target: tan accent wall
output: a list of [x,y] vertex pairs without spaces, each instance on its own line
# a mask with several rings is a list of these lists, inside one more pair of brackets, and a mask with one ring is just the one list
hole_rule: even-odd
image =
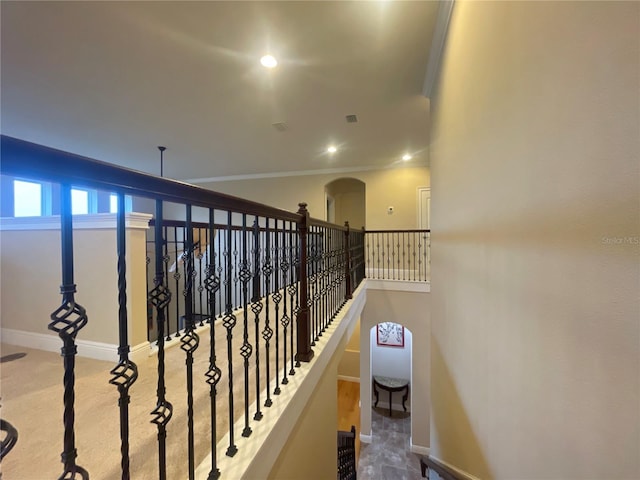
[[346,346],[339,363],[338,368],[338,375],[346,377],[356,378],[360,378],[360,321],[359,319],[353,333]]
[[337,471],[337,369],[341,354],[347,342],[346,334],[324,372],[287,442],[268,476],[269,479],[280,480],[319,479],[336,479]]
[[[430,293],[367,289],[367,301],[361,317],[360,353],[362,374],[360,394],[362,414],[361,427],[363,435],[371,435],[371,405],[372,391],[370,374],[371,370],[371,341],[369,331],[380,322],[391,321],[402,324],[412,332],[412,353],[411,366],[412,372],[410,402],[413,406],[411,413],[411,439],[414,446],[429,447],[430,431],[430,338],[431,334],[430,313]],[[364,377],[369,373],[369,378]]]
[[[260,202],[290,211],[296,211],[299,202],[307,202],[312,218],[325,219],[325,205],[324,188],[326,184],[338,178],[348,177],[358,179],[366,183],[366,228],[371,229],[403,229],[417,228],[417,188],[421,186],[429,186],[430,180],[429,167],[415,167],[335,174],[330,174],[217,182],[200,185],[206,188]],[[394,215],[387,215],[387,206],[394,206]]]
[[[2,251],[0,278],[2,286],[0,312],[2,328],[17,330],[34,333],[56,335],[47,329],[51,313],[61,304],[62,298],[59,292],[61,281],[60,230],[28,230],[24,231],[0,231]],[[74,231],[74,279],[77,286],[76,301],[87,310],[88,322],[78,335],[77,339],[113,344],[118,344],[118,312],[116,244],[115,229],[83,229]],[[146,297],[145,230],[127,230],[127,258],[128,312],[130,320],[129,341],[132,346],[147,340],[146,321]]]
[[455,4],[437,92],[433,102],[431,158],[432,178],[432,403],[431,453],[479,478],[528,479],[640,478],[640,215],[640,49],[639,2],[459,2]]

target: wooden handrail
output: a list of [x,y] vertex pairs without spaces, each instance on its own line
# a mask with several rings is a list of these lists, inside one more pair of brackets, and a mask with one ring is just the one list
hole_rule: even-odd
[[92,188],[123,193],[131,195],[208,208],[214,208],[296,222],[301,218],[298,214],[241,198],[216,192],[200,187],[175,180],[164,178],[55,149],[7,136],[0,135],[0,155],[2,159],[0,166],[0,173],[10,175]]
[[371,233],[395,233],[399,232],[408,233],[430,233],[430,229],[397,229],[395,230],[364,230],[364,234]]
[[444,465],[430,456],[426,457],[422,457],[420,460],[421,472],[422,477],[428,477],[428,470],[430,469],[434,471],[444,480],[465,480],[461,476],[454,471],[448,467]]

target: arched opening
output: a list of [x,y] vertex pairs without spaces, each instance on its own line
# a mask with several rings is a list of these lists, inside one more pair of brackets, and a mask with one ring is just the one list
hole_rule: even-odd
[[325,217],[327,221],[341,225],[347,220],[352,229],[359,229],[365,226],[366,218],[366,187],[365,183],[357,179],[351,178],[339,178],[325,185]]

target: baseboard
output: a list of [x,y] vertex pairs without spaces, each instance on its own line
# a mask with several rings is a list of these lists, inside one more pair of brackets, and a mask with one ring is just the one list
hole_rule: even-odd
[[360,383],[360,379],[359,377],[355,377],[342,375],[339,375],[337,376],[338,380],[348,381],[349,382]]
[[[0,340],[5,343],[35,349],[59,353],[63,343],[57,335],[32,332],[3,328],[0,330]],[[76,341],[79,356],[83,357],[112,362],[117,362],[119,358],[117,353],[118,345],[78,339]],[[131,359],[135,362],[141,359],[149,356],[149,342],[144,342],[131,348]]]
[[480,478],[470,474],[462,469],[458,468],[451,464],[442,460],[439,458],[431,455],[431,459],[441,464],[447,468],[453,471],[458,475],[465,480],[480,480]]
[[151,354],[151,346],[150,342],[146,341],[130,348],[129,356],[130,360],[137,364],[138,364],[146,358],[148,358]]
[[414,445],[412,442],[412,438],[410,438],[410,450],[411,452],[419,455],[428,456],[430,453],[430,448],[428,447],[418,445]]
[[361,442],[369,444],[372,443],[372,435],[367,435],[360,433],[359,436]]

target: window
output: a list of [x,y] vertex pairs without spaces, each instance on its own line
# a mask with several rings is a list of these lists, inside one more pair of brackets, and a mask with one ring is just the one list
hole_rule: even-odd
[[116,194],[110,194],[110,202],[109,213],[117,213],[118,211],[118,198]]
[[87,190],[73,189],[71,190],[72,200],[72,215],[83,214],[89,214],[89,193]]
[[14,180],[14,217],[42,216],[42,184],[34,182],[30,182],[18,180]]

